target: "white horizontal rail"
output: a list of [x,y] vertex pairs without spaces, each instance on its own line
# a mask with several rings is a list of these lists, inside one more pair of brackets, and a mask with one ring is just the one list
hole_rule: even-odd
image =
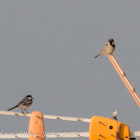
[[[84,137],[89,137],[89,132],[61,132],[57,133],[45,133],[43,137],[48,138],[69,138]],[[21,138],[27,138],[30,136],[28,135],[36,137],[41,138],[41,137],[35,134],[33,135],[27,133],[14,133],[16,134],[12,133],[4,133],[6,134],[2,133],[4,134],[0,134],[0,139],[14,139],[18,138],[16,139]]]
[[130,134],[130,136],[135,137],[139,137],[140,135],[140,131],[131,131]]
[[[85,137],[89,137],[89,132],[63,132],[53,133],[49,133],[45,132],[43,137],[48,138],[70,138]],[[28,134],[27,132],[21,133],[11,133],[1,132],[0,135],[0,139],[10,139],[23,138],[27,138],[30,136],[28,135],[40,138],[42,138],[36,134],[32,135],[34,134]],[[140,139],[140,138],[138,138],[140,135],[140,131],[131,131],[130,134],[131,137],[138,137],[135,139]]]
[[[73,121],[86,122],[90,122],[90,119],[84,118],[69,117],[62,116],[48,115],[43,115],[44,119],[54,119],[58,120]],[[5,111],[0,111],[0,115],[6,115],[21,116],[30,117],[31,115],[32,114],[24,113],[15,112]]]

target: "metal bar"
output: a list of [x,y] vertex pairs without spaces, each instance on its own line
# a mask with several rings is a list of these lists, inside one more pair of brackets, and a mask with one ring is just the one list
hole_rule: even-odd
[[140,136],[140,131],[131,131],[130,134],[130,136],[135,137],[136,137]]
[[[50,138],[69,138],[84,137],[89,137],[89,132],[65,132],[53,133],[49,133],[45,132],[43,137]],[[27,138],[30,136],[28,135],[40,138],[37,134],[31,135],[33,134],[23,133],[14,133],[16,134],[12,133],[3,133],[1,134],[0,135],[0,139],[14,139],[18,138],[16,139],[23,138]]]
[[128,89],[135,101],[140,108],[140,97],[133,86],[126,74],[117,60],[114,55],[108,55],[108,57],[115,69],[122,80],[125,85]]
[[[50,133],[44,132],[44,137],[49,138],[69,138],[84,137],[89,137],[89,132],[66,132]],[[0,132],[0,139],[7,139],[22,138],[28,138],[29,136],[30,135],[30,136],[39,137],[37,134],[31,134],[33,133],[29,134],[27,133],[29,132],[17,133],[11,133],[3,132],[4,131]],[[129,133],[131,134],[129,135],[135,139],[140,139],[140,138],[135,138],[136,137],[140,137],[140,131],[132,131]]]
[[[43,115],[44,119],[53,119],[60,120],[71,121],[84,122],[88,122],[89,124],[90,120],[91,119],[86,118],[82,118],[70,117],[62,116],[48,115]],[[19,116],[30,117],[31,114],[25,113],[14,112],[6,111],[0,111],[0,115],[8,115]]]

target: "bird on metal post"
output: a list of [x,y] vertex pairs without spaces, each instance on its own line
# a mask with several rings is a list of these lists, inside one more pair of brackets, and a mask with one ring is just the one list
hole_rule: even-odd
[[31,95],[28,95],[22,99],[17,105],[7,110],[8,111],[9,111],[18,107],[21,108],[22,112],[23,113],[25,112],[22,110],[24,110],[28,113],[27,109],[29,109],[33,102],[33,98],[34,99]]
[[113,113],[113,118],[114,120],[118,120],[117,114],[118,112],[118,110],[114,110]]
[[109,40],[108,38],[108,41],[104,48],[102,49],[100,53],[96,56],[94,57],[96,58],[101,55],[112,55],[116,47],[115,44],[114,39],[110,38]]
[[113,113],[113,119],[116,120],[116,129],[117,127],[116,135],[116,139],[118,140],[119,139],[119,135],[118,124],[118,117],[117,116],[118,110],[114,110]]

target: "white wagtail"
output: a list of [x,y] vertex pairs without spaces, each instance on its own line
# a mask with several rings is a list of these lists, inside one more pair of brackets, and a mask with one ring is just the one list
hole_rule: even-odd
[[113,113],[113,118],[114,120],[118,120],[117,114],[118,112],[118,110],[114,110]]
[[101,55],[112,55],[115,49],[115,46],[114,39],[110,38],[109,40],[108,38],[108,41],[104,48],[102,49],[100,53],[96,56],[94,57],[96,58]]
[[28,114],[27,109],[30,109],[28,108],[32,105],[33,101],[34,98],[30,95],[28,95],[22,99],[17,105],[7,110],[9,111],[13,109],[18,107],[21,108],[22,112],[23,113],[25,112],[22,110],[25,110]]

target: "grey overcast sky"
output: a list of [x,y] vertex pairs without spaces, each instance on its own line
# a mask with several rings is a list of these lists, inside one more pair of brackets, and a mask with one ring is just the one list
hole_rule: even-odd
[[[140,110],[114,69],[112,65],[106,56],[101,56],[94,60],[94,56],[97,55],[107,42],[108,38],[114,38],[116,45],[115,55],[121,65],[130,79],[136,89],[140,94],[140,68],[139,64],[140,56],[140,1],[124,0],[125,1],[119,0],[115,1],[109,0],[104,1],[94,0],[44,0],[40,1],[34,0],[26,0],[22,1],[16,0],[1,0],[0,3],[0,96],[0,110],[5,110],[17,104],[22,98],[28,94],[32,94],[35,99],[33,104],[29,111],[30,112],[37,110],[42,112],[44,114],[91,118],[92,116],[97,115],[111,118],[113,110],[117,109],[119,110],[118,115],[119,120],[129,125],[131,130],[140,130]],[[86,131],[89,129],[89,125],[85,123],[81,123],[51,120],[45,120],[45,129],[50,132]],[[0,115],[0,122],[1,125],[0,130],[4,130],[7,132],[20,132],[28,130],[28,126],[29,118],[24,117],[4,116]],[[20,109],[16,109],[13,111],[21,111]]]

